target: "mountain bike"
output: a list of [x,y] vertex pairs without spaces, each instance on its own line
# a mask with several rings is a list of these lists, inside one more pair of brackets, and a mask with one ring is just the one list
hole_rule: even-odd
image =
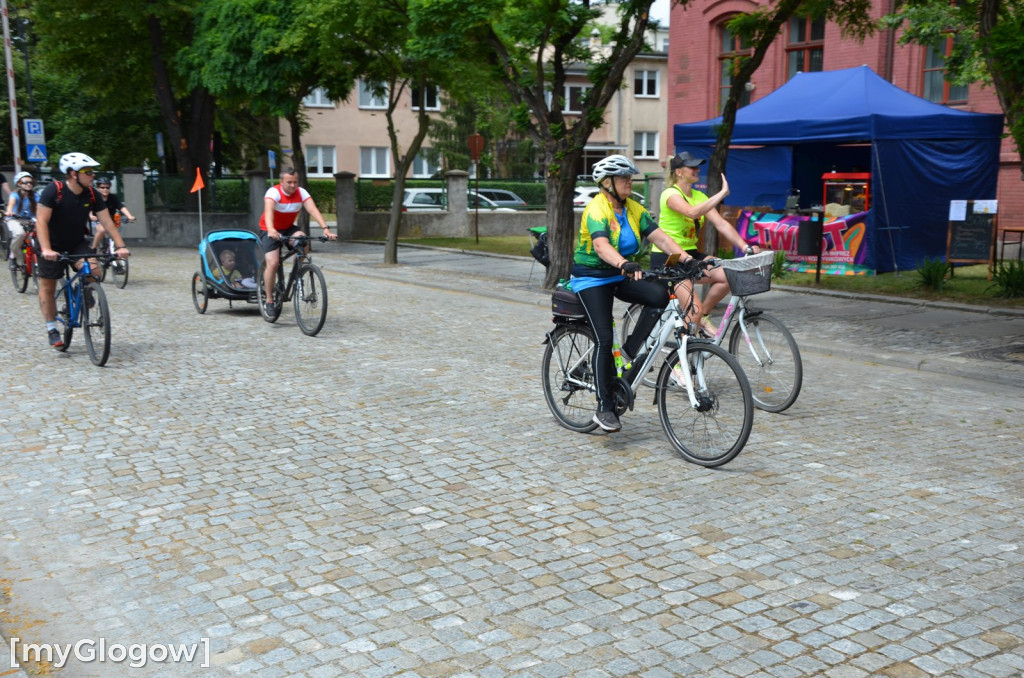
[[[255,279],[257,285],[258,305],[264,320],[270,323],[276,322],[283,308],[283,304],[290,300],[294,302],[294,308],[297,322],[302,332],[308,336],[315,336],[322,328],[326,318],[328,301],[325,280],[321,270],[313,263],[310,255],[306,251],[305,244],[314,238],[306,235],[288,237],[282,249],[280,264],[277,270],[274,288],[274,303],[268,305],[264,284],[265,260],[261,262]],[[292,259],[292,267],[286,283],[284,276],[284,264],[288,259]],[[315,239],[325,243],[328,238],[321,236]]]
[[[4,256],[8,261],[12,283],[17,292],[24,293],[27,288],[29,277],[33,280],[38,292],[38,274],[36,270],[36,262],[37,256],[33,244],[35,232],[35,222],[30,219],[20,219],[25,235],[22,246],[22,258],[20,263],[16,255],[12,266],[9,258],[9,249],[11,242],[5,238],[3,246]],[[6,238],[7,229],[3,229]]]
[[[100,281],[105,283],[108,271],[112,271],[114,277],[114,284],[120,289],[124,289],[128,280],[130,267],[130,263],[128,259],[122,258],[116,256],[116,245],[113,239],[108,235],[104,235],[99,251],[106,255],[102,262],[102,273],[100,277]],[[119,229],[122,218],[115,218],[115,224]],[[134,218],[130,220],[122,219],[128,222],[135,222]]]
[[[630,364],[622,365],[619,356],[615,356],[619,374],[611,384],[617,416],[633,408],[636,394],[646,374],[664,354],[663,362],[654,381],[655,398],[663,431],[672,445],[687,461],[706,467],[722,466],[735,458],[748,440],[753,425],[754,409],[749,382],[735,357],[712,342],[694,338],[684,319],[693,303],[684,311],[675,295],[670,293],[670,301],[645,341],[641,355]],[[592,418],[596,406],[595,367],[595,335],[574,292],[556,291],[553,300],[554,329],[547,333],[542,361],[542,381],[548,406],[561,425],[573,431],[587,433],[598,427]],[[683,280],[694,280],[702,275],[701,262],[688,266],[644,272],[644,278],[660,278],[673,286]]]
[[[75,328],[82,328],[90,358],[94,365],[103,366],[109,357],[111,341],[111,331],[109,310],[105,294],[99,282],[91,281],[92,273],[88,258],[104,259],[106,255],[85,254],[81,255],[61,254],[58,261],[65,264],[64,280],[60,281],[55,289],[58,329],[62,333],[63,345],[57,349],[62,352],[68,351]],[[70,263],[79,259],[85,259],[83,267],[72,275]]]
[[[798,398],[802,385],[802,362],[798,346],[790,331],[774,316],[749,306],[746,297],[769,290],[774,252],[767,251],[737,259],[721,261],[732,293],[716,335],[709,339],[720,346],[729,335],[728,350],[740,363],[750,383],[755,406],[765,411],[779,413],[789,408]],[[622,318],[620,340],[623,344],[635,326],[643,307],[635,303],[627,309]],[[644,383],[653,387],[653,381],[648,377]]]

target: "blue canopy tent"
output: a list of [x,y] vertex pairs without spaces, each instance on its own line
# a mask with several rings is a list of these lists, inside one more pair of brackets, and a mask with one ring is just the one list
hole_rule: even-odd
[[[726,169],[731,191],[729,205],[767,205],[781,209],[791,189],[799,189],[802,207],[821,204],[821,174],[830,171],[871,171],[872,203],[866,226],[867,266],[880,271],[915,268],[924,257],[944,257],[950,199],[995,199],[1003,116],[965,112],[929,102],[892,85],[865,66],[835,71],[800,73],[777,90],[737,112]],[[687,150],[699,157],[710,158],[721,117],[700,122],[674,125],[675,152]]]

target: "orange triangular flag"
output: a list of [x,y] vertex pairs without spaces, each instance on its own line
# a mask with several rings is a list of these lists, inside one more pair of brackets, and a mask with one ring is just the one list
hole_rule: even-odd
[[196,178],[192,188],[190,192],[194,193],[204,188],[205,186],[201,174],[200,168],[196,167]]

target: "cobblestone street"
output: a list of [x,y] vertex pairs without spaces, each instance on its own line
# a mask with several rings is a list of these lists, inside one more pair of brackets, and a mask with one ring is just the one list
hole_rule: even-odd
[[[331,244],[315,255],[326,276],[330,300],[327,323],[317,338],[301,334],[289,304],[276,324],[264,323],[255,306],[212,299],[205,315],[196,314],[188,287],[199,260],[195,250],[136,248],[127,289],[105,285],[113,323],[112,352],[106,368],[93,367],[79,331],[66,354],[48,348],[35,296],[0,285],[3,416],[0,433],[0,636],[21,639],[0,649],[0,677],[23,645],[106,638],[106,643],[195,644],[208,637],[209,662],[69,662],[61,668],[30,662],[11,674],[85,678],[123,676],[583,677],[1008,677],[1024,675],[1024,399],[1019,387],[877,359],[887,333],[820,319],[802,322],[790,295],[775,303],[803,349],[804,389],[786,414],[756,413],[752,438],[737,459],[713,471],[683,462],[666,441],[650,398],[642,392],[617,435],[579,435],[559,427],[545,405],[540,383],[542,341],[552,322],[543,295],[501,288],[486,272],[462,277],[428,266],[382,267],[380,249]],[[894,327],[890,334],[901,351],[980,352],[994,345],[974,339],[925,342]]]

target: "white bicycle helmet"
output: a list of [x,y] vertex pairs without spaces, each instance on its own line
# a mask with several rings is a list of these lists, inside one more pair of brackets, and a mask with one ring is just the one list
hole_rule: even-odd
[[14,177],[14,182],[16,186],[21,180],[26,178],[33,179],[31,173],[26,171],[18,172]]
[[89,156],[82,153],[72,152],[62,156],[59,161],[59,168],[62,173],[67,174],[70,170],[78,171],[84,168],[91,167],[98,167],[100,164]]
[[599,161],[593,165],[593,178],[595,182],[600,183],[605,177],[614,176],[633,176],[640,173],[633,163],[623,155],[616,154],[607,157]]

